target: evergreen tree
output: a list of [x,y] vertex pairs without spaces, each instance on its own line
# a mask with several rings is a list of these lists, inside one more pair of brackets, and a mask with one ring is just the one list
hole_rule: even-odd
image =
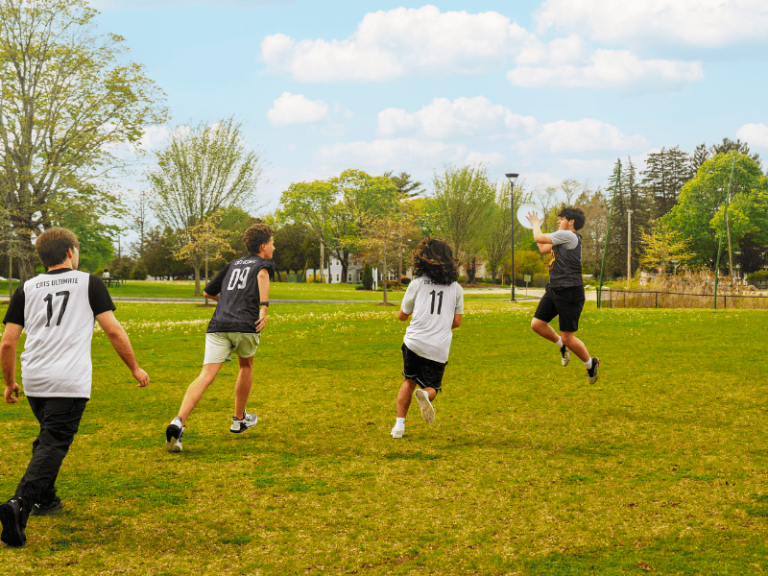
[[677,146],[668,149],[664,148],[659,152],[649,154],[646,164],[646,169],[642,172],[643,178],[642,184],[648,191],[649,196],[653,204],[651,218],[656,219],[668,213],[676,203],[683,185],[696,173],[692,168],[691,157]]
[[705,143],[703,143],[696,147],[694,154],[691,161],[691,165],[692,177],[694,177],[698,171],[698,170],[710,156],[710,154]]
[[748,156],[752,159],[761,167],[761,162],[759,158],[759,154],[757,153],[750,154],[750,150],[748,144],[740,141],[740,139],[734,141],[726,137],[721,144],[716,144],[711,147],[712,156],[722,153],[726,153],[730,151],[734,151]]

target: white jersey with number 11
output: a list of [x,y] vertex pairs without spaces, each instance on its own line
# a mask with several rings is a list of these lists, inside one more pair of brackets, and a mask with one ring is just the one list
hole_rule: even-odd
[[456,281],[449,285],[434,284],[430,278],[421,276],[410,283],[402,302],[401,309],[404,313],[413,315],[404,338],[405,345],[418,356],[445,364],[448,360],[452,338],[452,322],[455,314],[463,314],[463,289]]

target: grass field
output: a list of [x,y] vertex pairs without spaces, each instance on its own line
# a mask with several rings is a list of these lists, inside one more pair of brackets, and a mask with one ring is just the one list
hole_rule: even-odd
[[[116,313],[129,332],[142,365],[153,377],[149,388],[137,389],[100,331],[94,338],[94,394],[57,484],[66,509],[49,517],[29,519],[27,547],[0,550],[2,574],[220,574],[479,574],[579,575],[584,574],[764,574],[768,569],[768,457],[766,384],[768,373],[761,334],[767,317],[765,311],[597,310],[589,303],[579,333],[601,362],[601,379],[591,387],[578,360],[562,369],[556,349],[529,332],[532,305],[468,302],[463,325],[457,330],[434,425],[425,425],[414,405],[403,440],[389,438],[401,365],[399,348],[405,325],[377,305],[274,305],[257,357],[257,378],[249,407],[257,412],[260,424],[242,436],[228,433],[237,363],[228,364],[190,418],[181,455],[164,452],[164,430],[201,363],[208,310],[188,305],[123,304]],[[27,463],[36,427],[27,403],[0,407],[0,498],[10,497]]]
[[[357,291],[354,284],[325,284],[272,282],[270,288],[270,300],[331,300],[366,301],[377,302],[383,299],[382,291]],[[194,282],[190,281],[157,282],[143,281],[129,281],[124,284],[110,287],[109,291],[113,297],[174,298],[194,298]],[[498,294],[469,294],[468,299],[496,299],[505,297]],[[398,303],[404,294],[403,290],[396,291],[388,290],[388,299]],[[8,294],[8,281],[0,281],[0,294]],[[525,295],[525,289],[518,289],[520,297]],[[205,284],[201,282],[201,291]]]

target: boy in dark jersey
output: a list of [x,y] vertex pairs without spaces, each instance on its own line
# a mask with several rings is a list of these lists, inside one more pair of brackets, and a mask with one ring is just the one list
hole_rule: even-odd
[[188,387],[178,415],[168,426],[166,432],[166,448],[172,452],[182,452],[182,439],[187,419],[208,387],[214,380],[223,363],[229,361],[232,353],[238,354],[240,368],[235,389],[235,410],[231,420],[230,432],[240,433],[255,425],[257,421],[256,415],[247,413],[245,409],[253,381],[253,358],[259,343],[260,332],[266,326],[270,277],[274,274],[275,267],[271,259],[274,251],[273,229],[265,224],[254,224],[246,230],[243,236],[249,255],[237,259],[224,266],[205,288],[205,295],[218,303],[207,330],[204,363],[201,373]]
[[[534,239],[542,254],[551,254],[549,265],[550,281],[546,287],[545,293],[540,301],[531,324],[532,331],[558,345],[560,349],[562,366],[566,366],[570,359],[569,350],[582,360],[586,368],[590,384],[598,380],[599,359],[591,357],[582,341],[575,336],[585,301],[581,264],[582,249],[582,237],[576,231],[582,228],[585,222],[584,212],[577,208],[565,207],[558,214],[558,230],[550,234],[543,234],[540,227],[541,221],[535,213],[529,213],[527,217],[532,224]],[[560,336],[548,323],[559,315]]]
[[3,322],[6,326],[0,342],[0,361],[5,382],[4,400],[8,404],[18,403],[19,387],[15,380],[17,344],[23,330],[27,335],[21,359],[22,382],[28,403],[41,429],[33,444],[32,457],[12,499],[0,506],[1,541],[11,546],[23,546],[26,541],[25,529],[29,515],[45,515],[63,507],[55,486],[60,468],[77,432],[92,389],[91,345],[95,321],[99,323],[116,351],[141,387],[149,385],[149,377],[136,361],[128,336],[113,314],[115,307],[106,286],[100,278],[77,270],[80,256],[78,239],[71,230],[55,227],[45,231],[36,238],[35,248],[47,271],[25,282],[14,292]]

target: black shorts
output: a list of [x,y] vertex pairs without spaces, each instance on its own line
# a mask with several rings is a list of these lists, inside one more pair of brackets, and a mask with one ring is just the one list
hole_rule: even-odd
[[404,366],[403,371],[403,376],[415,382],[422,388],[430,387],[440,393],[442,386],[442,380],[445,368],[447,363],[440,363],[420,356],[409,349],[404,343],[402,346],[403,362]]
[[560,331],[567,332],[577,332],[579,320],[585,303],[584,286],[577,286],[565,288],[552,288],[548,285],[534,315],[535,318],[548,323],[558,315]]

